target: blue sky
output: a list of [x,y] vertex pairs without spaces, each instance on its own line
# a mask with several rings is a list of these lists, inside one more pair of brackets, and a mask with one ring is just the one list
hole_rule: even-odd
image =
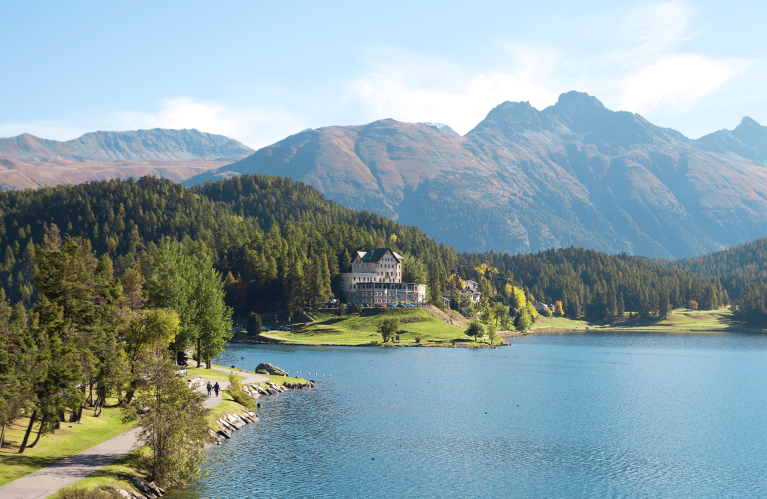
[[263,2],[247,1],[167,2],[3,2],[0,19],[0,138],[26,133],[66,141],[89,131],[149,128],[190,128],[224,134],[257,148],[309,127],[361,124],[384,118],[445,123],[465,134],[496,105],[504,101],[528,101],[539,110],[554,103],[560,93],[575,89],[596,96],[610,109],[636,111],[657,125],[674,128],[694,139],[721,128],[734,128],[745,114],[767,126],[767,31],[762,27],[767,16],[767,2],[555,2],[409,1]]

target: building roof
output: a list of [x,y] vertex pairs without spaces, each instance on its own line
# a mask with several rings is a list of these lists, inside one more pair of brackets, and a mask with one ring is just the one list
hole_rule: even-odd
[[374,262],[378,262],[382,258],[390,251],[399,262],[397,263],[402,262],[403,258],[395,252],[390,250],[390,248],[378,248],[376,249],[368,250],[367,252],[359,251],[358,250],[357,254],[363,262],[367,263]]

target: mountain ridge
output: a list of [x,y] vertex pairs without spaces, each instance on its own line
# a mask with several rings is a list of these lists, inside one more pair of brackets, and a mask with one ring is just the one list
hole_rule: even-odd
[[40,138],[27,133],[12,138],[0,138],[0,155],[16,159],[48,160],[52,159],[63,160],[120,161],[164,161],[217,160],[242,157],[255,151],[233,139],[224,136],[200,132],[195,129],[183,129],[179,130],[156,128],[155,129],[117,132],[106,131],[90,132],[70,141],[59,141]]
[[251,148],[224,136],[206,133],[195,130],[152,129],[123,132],[91,132],[69,141],[56,141],[25,134],[9,138],[0,138],[0,190],[11,190],[44,187],[67,183],[74,184],[95,180],[139,178],[149,174],[179,182],[212,169],[217,169],[254,152]]
[[498,105],[466,135],[458,136],[424,123],[405,123],[389,119],[363,125],[325,127],[295,134],[232,164],[186,180],[186,186],[245,173],[284,176],[313,185],[330,198],[353,209],[367,209],[409,225],[416,225],[433,237],[462,251],[495,251],[527,252],[550,248],[581,246],[603,251],[675,259],[719,250],[767,234],[767,171],[757,155],[766,128],[747,119],[733,131],[694,141],[673,129],[656,126],[638,114],[607,109],[597,98],[581,92],[567,92],[553,105],[539,111],[527,102],[505,102]]

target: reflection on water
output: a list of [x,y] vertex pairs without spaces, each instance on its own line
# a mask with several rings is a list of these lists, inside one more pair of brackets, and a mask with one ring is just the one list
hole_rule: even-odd
[[261,399],[261,421],[234,433],[232,440],[211,449],[207,466],[209,477],[174,498],[321,497],[688,497],[763,497],[767,492],[767,426],[762,422],[767,405],[767,337],[754,335],[577,334],[514,338],[514,346],[495,350],[407,348],[403,349],[253,346],[232,347],[251,370],[261,361],[294,371],[318,373],[319,387]]

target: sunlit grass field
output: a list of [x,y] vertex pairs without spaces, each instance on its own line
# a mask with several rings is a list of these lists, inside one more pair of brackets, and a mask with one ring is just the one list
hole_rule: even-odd
[[273,331],[265,334],[283,339],[288,343],[346,345],[361,345],[382,341],[381,335],[377,333],[378,324],[385,318],[398,318],[400,322],[400,344],[414,344],[416,336],[420,337],[423,344],[431,344],[464,339],[464,330],[440,319],[425,309],[386,308],[388,309],[366,309],[358,316],[339,316],[320,312],[315,316],[316,322],[306,324],[291,332]]
[[[117,406],[104,408],[99,418],[93,416],[93,409],[84,409],[80,425],[76,423],[61,422],[61,429],[54,434],[43,435],[34,447],[25,449],[24,454],[18,454],[18,450],[29,422],[29,417],[17,418],[6,427],[5,443],[0,452],[0,486],[33,472],[51,465],[63,459],[120,434],[132,428],[134,424],[123,423],[122,413]],[[40,423],[36,423],[28,441],[29,445],[35,440]],[[110,404],[117,400],[109,400]]]
[[675,309],[666,318],[650,317],[639,318],[635,315],[630,319],[629,313],[624,314],[623,320],[613,319],[602,322],[592,323],[582,320],[573,320],[563,317],[544,318],[540,316],[533,328],[534,333],[545,333],[547,329],[556,330],[598,330],[602,329],[621,330],[683,332],[718,332],[744,329],[745,325],[733,320],[731,309],[701,310]]

